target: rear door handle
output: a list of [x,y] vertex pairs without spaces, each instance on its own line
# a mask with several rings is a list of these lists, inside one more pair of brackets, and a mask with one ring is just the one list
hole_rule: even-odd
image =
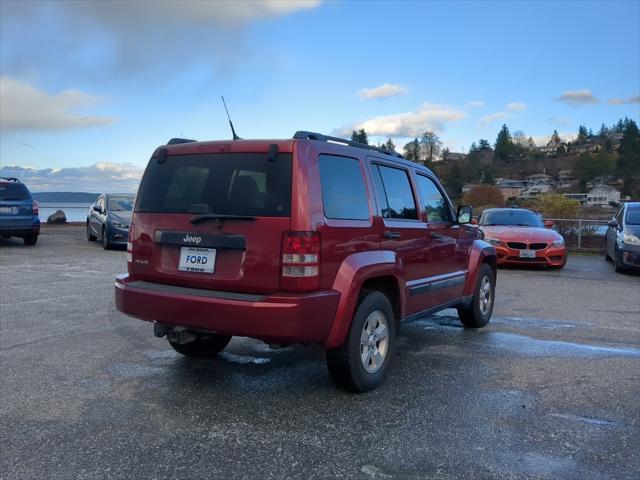
[[396,231],[385,231],[384,234],[385,239],[397,239],[401,237],[401,233]]

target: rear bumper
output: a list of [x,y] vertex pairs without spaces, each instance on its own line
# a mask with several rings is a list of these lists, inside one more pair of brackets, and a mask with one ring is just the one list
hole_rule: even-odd
[[536,250],[536,258],[519,258],[520,251],[506,246],[496,246],[497,260],[498,265],[536,265],[561,266],[566,263],[567,257],[566,247],[549,247],[543,250]]
[[116,277],[115,288],[116,306],[120,312],[142,320],[209,331],[227,335],[251,337],[274,342],[324,343],[332,326],[340,297],[338,292],[331,290],[297,295],[284,293],[262,296],[200,290],[134,280],[127,274]]
[[2,220],[0,223],[0,236],[17,236],[21,237],[31,235],[38,235],[40,231],[40,221],[24,221]]

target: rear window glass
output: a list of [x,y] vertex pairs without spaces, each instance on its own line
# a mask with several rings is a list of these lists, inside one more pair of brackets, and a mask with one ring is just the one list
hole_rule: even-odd
[[131,211],[133,208],[134,196],[109,196],[108,201],[108,211]]
[[202,154],[168,156],[165,163],[159,164],[155,158],[151,159],[143,177],[138,194],[135,211],[153,213],[190,213],[197,214],[208,213],[226,215],[259,216],[290,216],[291,206],[292,154],[278,154],[274,161],[269,161],[266,153]]
[[626,223],[632,225],[640,225],[640,207],[629,207],[628,210],[626,217]]
[[333,219],[369,219],[370,214],[367,194],[361,169],[357,159],[330,155],[319,155],[319,165],[325,217]]
[[19,183],[0,183],[0,200],[8,201],[13,200],[26,200],[31,199],[27,188],[23,184]]

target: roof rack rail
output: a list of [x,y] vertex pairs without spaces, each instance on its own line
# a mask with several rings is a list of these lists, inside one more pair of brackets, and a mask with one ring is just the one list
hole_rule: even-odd
[[177,138],[171,138],[167,143],[167,145],[173,145],[187,143],[192,143],[197,141],[193,139]]
[[0,177],[0,179],[8,181],[16,182],[20,182],[21,181],[17,178],[13,177]]
[[371,150],[400,158],[404,158],[402,155],[394,151],[389,151],[382,148],[354,141],[313,132],[305,131],[296,131],[292,138],[295,139],[307,139],[328,142],[338,143],[348,145],[353,147]]

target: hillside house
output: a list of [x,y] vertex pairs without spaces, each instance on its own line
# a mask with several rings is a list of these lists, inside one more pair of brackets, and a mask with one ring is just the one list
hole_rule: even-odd
[[617,189],[608,185],[599,185],[588,192],[586,205],[589,207],[608,207],[610,202],[620,203],[620,191]]
[[514,198],[518,198],[523,191],[527,188],[527,183],[521,180],[500,179],[495,185],[501,192],[505,200],[513,199]]
[[537,174],[534,174],[529,176],[525,178],[525,181],[529,183],[530,184],[542,184],[551,185],[553,182],[553,177],[545,173],[541,173]]
[[551,190],[551,185],[547,184],[537,184],[529,187],[522,192],[518,198],[523,199],[532,199],[537,197],[538,195],[543,194],[550,193],[552,189]]

